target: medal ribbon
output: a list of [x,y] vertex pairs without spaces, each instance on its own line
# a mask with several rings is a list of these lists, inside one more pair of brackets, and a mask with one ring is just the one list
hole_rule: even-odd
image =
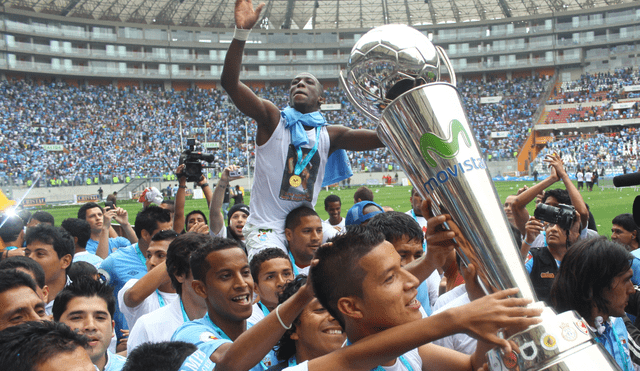
[[300,146],[296,147],[297,157],[297,161],[294,170],[294,175],[300,175],[300,174],[308,164],[317,151],[318,147],[319,140],[321,128],[316,128],[316,139],[314,145],[307,155],[303,157],[303,153]]

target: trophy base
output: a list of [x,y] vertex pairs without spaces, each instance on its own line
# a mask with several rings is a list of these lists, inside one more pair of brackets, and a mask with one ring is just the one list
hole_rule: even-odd
[[561,371],[594,370],[604,371],[620,369],[615,360],[595,339],[591,333],[587,324],[575,311],[568,311],[557,315],[549,316],[551,311],[548,307],[543,316],[544,322],[513,335],[509,339],[517,344],[520,349],[519,354],[514,351],[504,355],[501,349],[495,348],[487,353],[489,367],[491,371],[498,371],[517,370],[521,371],[536,370]]

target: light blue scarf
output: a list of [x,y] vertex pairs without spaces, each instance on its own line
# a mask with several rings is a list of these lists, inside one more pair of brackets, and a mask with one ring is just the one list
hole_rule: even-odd
[[[285,128],[290,130],[292,143],[296,148],[309,144],[307,135],[303,126],[313,127],[316,128],[328,125],[324,117],[319,111],[303,114],[291,107],[288,107],[280,112],[285,121]],[[341,149],[334,151],[327,161],[322,187],[337,183],[352,176],[353,174],[346,151]]]

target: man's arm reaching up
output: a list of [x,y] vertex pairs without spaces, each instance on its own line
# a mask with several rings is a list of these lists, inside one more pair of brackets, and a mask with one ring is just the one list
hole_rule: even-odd
[[[258,127],[256,141],[258,146],[266,143],[277,126],[280,120],[280,111],[272,102],[262,99],[255,95],[252,90],[240,81],[239,77],[241,69],[242,60],[245,41],[234,38],[231,43],[226,56],[221,78],[221,85],[239,110],[256,121]],[[235,9],[235,20],[237,29],[250,30],[255,25],[259,18],[260,13],[265,4],[263,2],[254,9],[251,0],[236,0]]]

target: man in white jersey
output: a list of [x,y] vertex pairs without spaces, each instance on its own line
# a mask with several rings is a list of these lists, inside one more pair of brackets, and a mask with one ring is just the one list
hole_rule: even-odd
[[191,253],[200,247],[211,243],[211,237],[200,233],[189,232],[179,236],[171,242],[167,251],[165,273],[179,296],[179,299],[159,309],[140,317],[131,330],[127,344],[128,355],[140,345],[146,343],[156,343],[169,341],[176,329],[186,322],[204,317],[207,310],[205,300],[196,294],[192,286],[193,278],[191,271],[189,260]]
[[326,197],[324,201],[325,211],[329,214],[329,218],[323,222],[323,243],[334,236],[339,233],[343,233],[346,229],[345,224],[346,219],[341,216],[341,200],[339,196],[333,194]]
[[[256,145],[256,170],[250,203],[251,211],[244,233],[248,252],[258,246],[266,246],[285,248],[284,221],[290,211],[302,205],[314,207],[325,176],[325,166],[335,158],[332,154],[336,152],[341,164],[348,166],[345,154],[339,150],[368,150],[384,146],[373,130],[354,130],[341,126],[327,124],[320,112],[320,106],[324,102],[322,84],[310,73],[300,73],[291,81],[289,107],[282,111],[272,102],[259,98],[253,91],[239,80],[244,46],[250,30],[257,22],[264,4],[254,9],[251,1],[237,1],[235,9],[235,19],[237,31],[227,53],[220,83],[239,110],[257,122]],[[331,182],[337,182],[348,176],[347,172],[333,174],[334,167],[329,166],[327,175]]]

